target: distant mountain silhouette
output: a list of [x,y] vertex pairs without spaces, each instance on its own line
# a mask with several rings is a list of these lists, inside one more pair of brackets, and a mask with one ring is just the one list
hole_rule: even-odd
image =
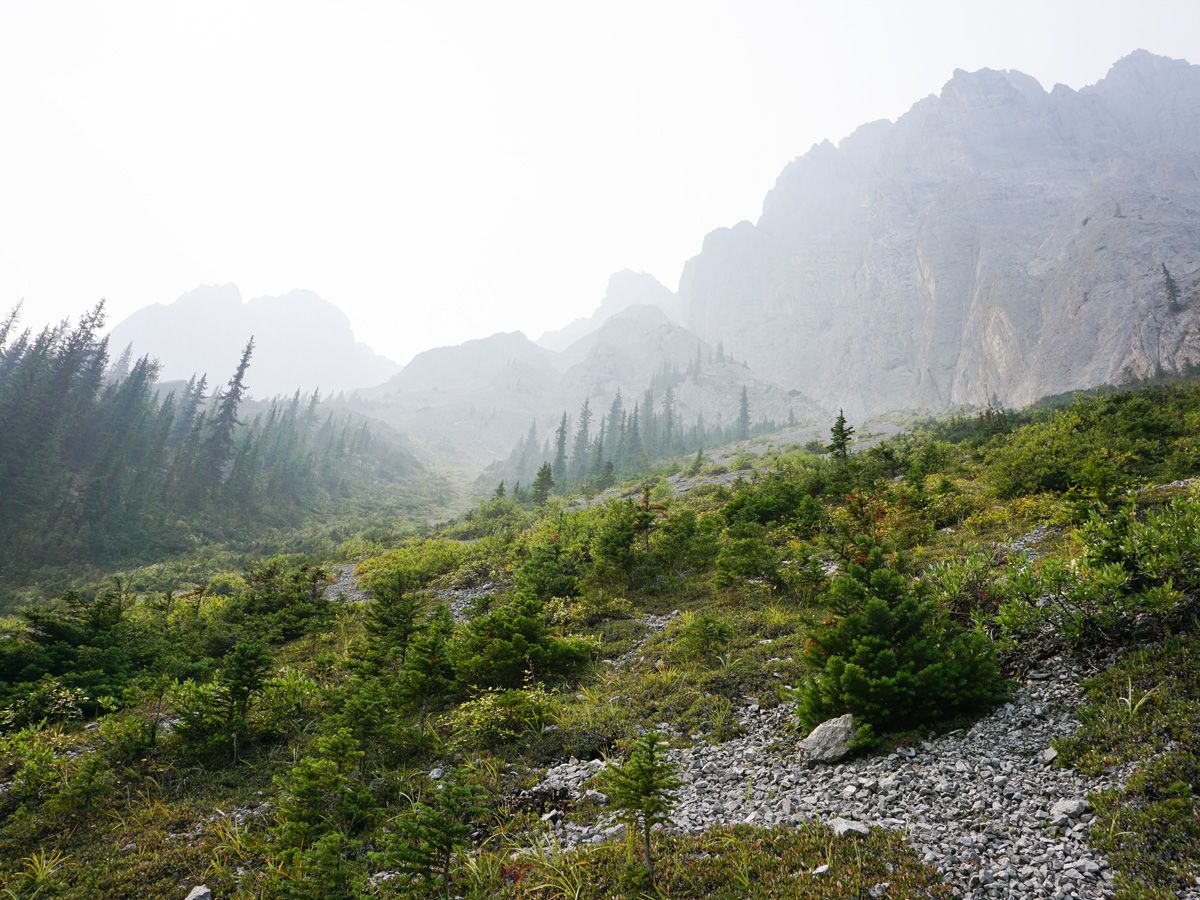
[[132,342],[136,355],[148,354],[161,360],[163,380],[187,378],[194,372],[208,372],[210,385],[224,381],[236,366],[242,347],[252,334],[255,339],[255,350],[248,380],[251,394],[260,397],[319,389],[326,395],[382,383],[402,368],[354,339],[349,319],[334,305],[307,291],[295,290],[278,297],[260,297],[244,302],[236,285],[201,286],[169,304],[157,304],[141,309],[114,327],[109,338],[113,355]]

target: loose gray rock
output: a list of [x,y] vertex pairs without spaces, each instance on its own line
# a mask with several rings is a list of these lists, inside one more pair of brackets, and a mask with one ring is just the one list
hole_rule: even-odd
[[213,894],[206,884],[194,886],[187,896],[185,900],[212,900]]
[[854,719],[851,713],[826,721],[816,727],[800,744],[811,760],[828,763],[839,761],[848,755],[851,750],[850,743],[855,733]]
[[826,823],[833,831],[836,836],[840,837],[850,834],[856,834],[864,836],[868,836],[870,831],[868,826],[860,822],[835,816]]
[[[1114,896],[1114,875],[1104,855],[1086,842],[1093,816],[1086,810],[1077,813],[1079,798],[1121,785],[1134,768],[1127,764],[1094,778],[1069,767],[1047,766],[1041,756],[1053,738],[1071,735],[1079,726],[1075,713],[1082,700],[1079,667],[1061,658],[1043,661],[1038,678],[1029,677],[1008,702],[966,728],[883,754],[868,755],[814,767],[784,738],[796,715],[792,703],[765,709],[749,701],[735,713],[739,735],[721,744],[697,743],[668,751],[682,781],[667,829],[692,834],[720,824],[799,825],[843,819],[859,826],[845,834],[860,834],[868,826],[903,832],[918,858],[942,872],[957,896],[974,899],[1107,898]],[[547,825],[545,850],[569,849],[619,839],[623,827],[607,811],[591,824],[563,820]],[[550,769],[545,780],[577,799],[601,763],[572,761]],[[1078,816],[1052,828],[1051,809],[1059,801],[1071,801],[1059,811]],[[1200,891],[1183,892],[1185,900],[1200,900]],[[556,802],[541,809],[567,808]]]

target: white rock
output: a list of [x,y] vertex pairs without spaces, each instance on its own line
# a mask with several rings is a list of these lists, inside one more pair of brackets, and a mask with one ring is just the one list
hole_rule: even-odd
[[836,817],[831,819],[826,823],[833,831],[835,835],[840,837],[848,834],[869,835],[869,830],[868,826],[860,822],[840,817]]
[[855,733],[854,719],[850,713],[827,721],[815,727],[801,743],[802,748],[812,760],[820,762],[835,762],[850,754],[850,743]]

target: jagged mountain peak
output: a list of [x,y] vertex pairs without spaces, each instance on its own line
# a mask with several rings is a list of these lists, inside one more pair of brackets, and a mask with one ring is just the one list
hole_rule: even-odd
[[654,306],[675,319],[682,318],[677,296],[648,273],[624,269],[610,275],[604,295],[594,313],[588,317],[577,319],[562,328],[547,332],[538,339],[537,344],[554,351],[562,351],[598,328],[611,317],[632,306],[641,305]]
[[1033,77],[1011,70],[956,71],[940,93],[919,101],[895,122],[876,122],[856,130],[837,147],[824,141],[788,165],[766,197],[759,222],[711,232],[679,282],[686,324],[706,340],[724,339],[727,348],[773,382],[808,391],[821,403],[866,413],[998,400],[1018,405],[1049,393],[1116,380],[1126,368],[1137,373],[1181,366],[1200,357],[1200,304],[1165,304],[1162,269],[1190,274],[1200,263],[1200,66],[1139,51],[1117,62],[1102,81],[1077,91],[1059,86],[1048,93]]

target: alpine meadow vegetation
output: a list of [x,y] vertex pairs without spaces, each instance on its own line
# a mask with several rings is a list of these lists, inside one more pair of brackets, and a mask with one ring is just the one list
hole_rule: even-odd
[[[598,433],[561,429],[563,459],[537,459],[530,491],[485,489],[475,506],[440,524],[385,527],[368,512],[339,526],[337,543],[274,547],[237,559],[215,551],[201,565],[125,563],[37,580],[0,626],[0,879],[15,896],[177,896],[203,881],[218,896],[368,897],[857,896],[950,896],[950,886],[896,831],[839,837],[822,821],[677,828],[687,752],[737,739],[750,704],[791,724],[774,736],[785,752],[818,723],[850,712],[859,725],[852,753],[877,755],[966,728],[1004,703],[1026,672],[1060,655],[1092,666],[1078,732],[1059,736],[1057,763],[1100,774],[1125,765],[1133,774],[1121,789],[1096,792],[1089,840],[1106,854],[1127,897],[1164,896],[1198,875],[1195,677],[1199,495],[1187,479],[1200,475],[1200,386],[1184,379],[1058,398],[1019,412],[990,408],[972,416],[912,423],[901,435],[876,441],[840,418],[827,443],[765,446],[737,476],[696,462],[696,448],[681,439],[659,471],[643,471],[588,499],[577,496]],[[139,527],[141,478],[191,491],[181,461],[216,426],[177,428],[147,384],[106,383],[92,324],[45,335],[3,355],[32,384],[77,383],[72,423],[127,403],[161,441],[144,447],[154,475],[98,433],[76,447],[74,429],[58,426],[63,480],[27,483],[17,515],[48,529]],[[261,486],[280,477],[288,440],[319,470],[326,438],[349,454],[351,438],[295,400],[266,407],[259,422],[234,424],[224,474],[196,504],[197,522],[225,510],[238,525],[294,502],[286,491],[232,487],[235,471]],[[548,769],[579,763],[595,774],[578,794],[545,792]],[[566,825],[610,830],[606,839],[556,847]],[[125,466],[106,499],[89,478]],[[333,578],[354,577],[361,597],[330,590]],[[304,500],[322,510],[320,477]],[[217,543],[224,525],[190,539]],[[61,518],[45,516],[70,496]]]

